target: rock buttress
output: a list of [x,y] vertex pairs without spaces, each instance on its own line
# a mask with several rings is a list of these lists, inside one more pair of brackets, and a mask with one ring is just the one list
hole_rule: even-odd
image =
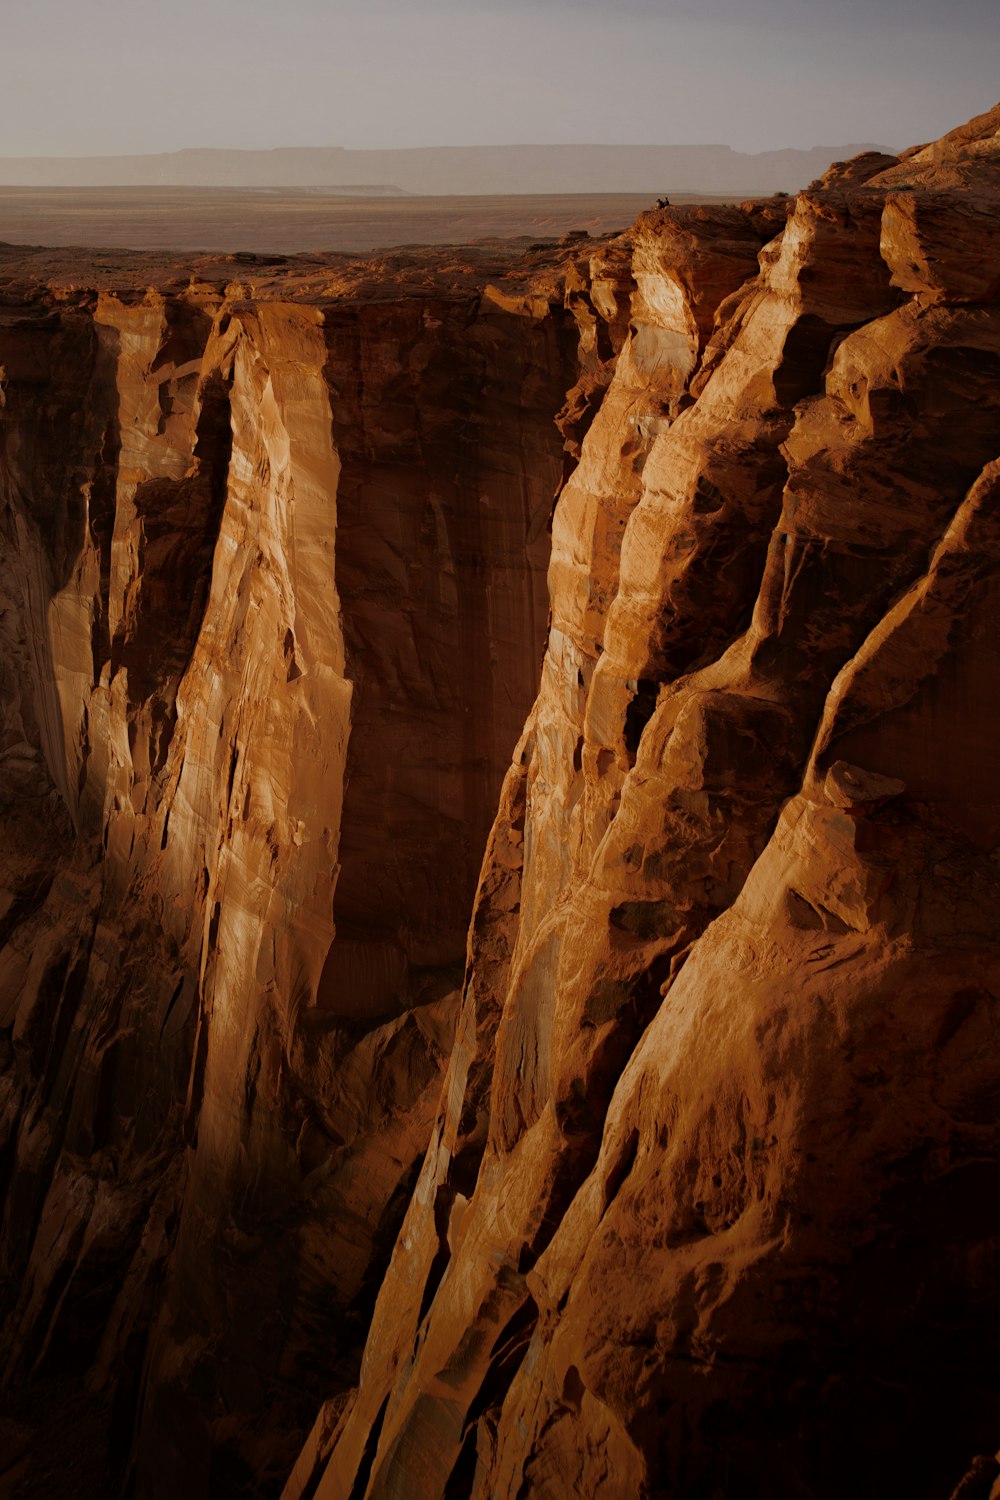
[[[539,693],[505,785],[477,891],[461,1017],[432,1139],[376,1309],[357,1391],[341,1410],[322,1411],[285,1494],[362,1500],[606,1496],[944,1496],[996,1438],[999,968],[995,703],[1000,346],[994,237],[1000,215],[1000,109],[927,149],[835,167],[776,224],[777,204],[712,221],[684,209],[641,219],[635,235],[636,318],[553,524],[552,628]],[[751,229],[769,241],[756,260]]]

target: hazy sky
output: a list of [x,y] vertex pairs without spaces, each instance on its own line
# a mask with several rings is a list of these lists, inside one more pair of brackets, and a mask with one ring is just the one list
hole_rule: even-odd
[[674,143],[723,142],[745,150],[869,141],[900,147],[938,135],[1000,99],[1000,0],[365,0],[21,0],[9,0],[0,35],[0,155],[125,153],[198,146],[344,145],[349,147],[540,142]]

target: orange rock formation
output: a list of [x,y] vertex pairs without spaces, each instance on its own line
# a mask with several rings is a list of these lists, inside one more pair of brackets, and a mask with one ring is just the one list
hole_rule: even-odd
[[[135,1461],[139,1494],[266,1492],[289,1467],[305,1405],[327,1396],[284,1490],[286,1500],[869,1497],[991,1493],[997,1436],[1000,939],[994,695],[1000,519],[1000,108],[925,149],[838,164],[797,200],[652,211],[612,244],[397,256],[361,268],[324,260],[169,268],[140,256],[83,276],[74,259],[4,252],[0,268],[4,848],[0,944],[8,1376],[115,1390],[113,1442]],[[501,775],[527,712],[480,871],[462,981],[465,918]],[[527,713],[543,648],[545,559],[551,613],[538,698]]]
[[[377,1305],[356,1395],[323,1411],[285,1492],[287,1500],[612,1497],[944,1496],[997,1430],[1000,945],[995,710],[1000,420],[1000,311],[996,303],[1000,109],[929,149],[836,167],[774,224],[774,204],[711,217],[682,210],[646,215],[635,228],[633,328],[555,516],[550,580],[552,623],[539,694],[508,774],[477,893],[462,1014],[430,1147]],[[751,240],[772,216],[758,274]]]
[[[544,643],[549,514],[564,462],[555,419],[574,380],[599,387],[614,342],[589,297],[589,253],[575,244],[547,250],[411,256],[391,264],[201,262],[193,271],[131,256],[82,289],[80,258],[4,252],[2,295],[3,756],[2,1115],[8,1179],[2,1241],[7,1388],[72,1367],[96,1390],[118,1389],[113,1442],[129,1458],[134,1395],[140,1394],[139,1489],[154,1495],[284,1479],[321,1395],[354,1380],[368,1317],[428,1136],[457,1012],[469,908],[505,765],[530,705]],[[591,246],[604,311],[614,319],[628,258]]]

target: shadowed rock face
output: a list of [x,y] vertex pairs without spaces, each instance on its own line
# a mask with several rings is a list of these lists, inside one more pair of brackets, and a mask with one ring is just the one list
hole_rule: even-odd
[[[73,1461],[60,1433],[101,1431],[141,1495],[269,1493],[287,1473],[286,1500],[565,1500],[569,1496],[830,1500],[989,1495],[997,1430],[1000,945],[995,772],[1000,469],[1000,108],[925,149],[838,164],[797,200],[655,211],[609,245],[401,254],[359,267],[320,257],[268,266],[245,257],[170,268],[152,258],[0,252],[2,588],[0,1014],[5,1350],[13,1407],[0,1433],[30,1447],[24,1388],[51,1404],[49,1473],[27,1493],[56,1493]],[[324,1400],[296,1463],[301,1426]]]
[[[895,163],[877,155],[837,166],[777,219],[778,204],[707,216],[673,209],[641,218],[633,235],[634,323],[555,513],[549,579],[552,619],[540,690],[504,785],[476,896],[461,1016],[429,1147],[376,1307],[356,1393],[323,1409],[285,1492],[288,1500],[621,1497],[930,1497],[990,1492],[998,1433],[996,1369],[1000,1182],[1000,814],[996,786],[1000,493],[1000,108]],[[756,264],[752,230],[769,241]]]
[[400,259],[391,267],[312,261],[280,267],[202,262],[192,272],[135,256],[110,267],[7,251],[0,290],[2,598],[0,941],[3,1349],[14,1445],[46,1447],[31,1419],[85,1389],[122,1469],[135,1466],[140,1494],[258,1492],[284,1480],[320,1397],[353,1384],[369,1315],[429,1134],[457,1013],[470,904],[503,773],[534,693],[545,632],[549,516],[565,459],[555,420],[573,383],[605,384],[628,310],[628,255],[611,245]]

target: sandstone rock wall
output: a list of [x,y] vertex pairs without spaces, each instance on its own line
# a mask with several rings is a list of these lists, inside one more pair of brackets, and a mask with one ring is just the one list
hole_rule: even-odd
[[995,710],[1000,353],[996,234],[1000,213],[1000,108],[927,149],[839,165],[794,202],[725,211],[663,210],[635,227],[633,326],[553,520],[552,621],[539,694],[505,783],[476,897],[461,1015],[431,1142],[375,1311],[358,1389],[345,1405],[324,1408],[285,1491],[287,1500],[626,1497],[946,1496],[975,1455],[995,1448],[998,1250],[1000,951]]
[[307,266],[305,277],[252,264],[179,269],[126,262],[92,291],[72,279],[95,268],[5,266],[0,307],[2,599],[0,1038],[2,1081],[4,1355],[8,1390],[75,1390],[86,1379],[123,1470],[136,1461],[141,1494],[255,1492],[285,1476],[319,1395],[351,1386],[370,1308],[427,1139],[454,1027],[469,907],[504,768],[531,701],[545,634],[549,513],[565,459],[554,419],[578,379],[598,389],[619,334],[595,331],[620,314],[615,256],[595,260],[604,311],[589,296],[589,256],[570,247],[492,267],[415,262],[384,276],[374,267]]
[[992,1487],[997,1423],[1000,949],[995,695],[1000,483],[1000,109],[921,149],[839,163],[797,200],[652,211],[618,242],[281,262],[55,257],[0,247],[0,1307],[5,1387],[0,1439],[13,1441],[25,1493],[106,1492],[123,1480],[141,1497],[284,1492],[288,1500],[491,1500],[565,1496],[925,1500]]

